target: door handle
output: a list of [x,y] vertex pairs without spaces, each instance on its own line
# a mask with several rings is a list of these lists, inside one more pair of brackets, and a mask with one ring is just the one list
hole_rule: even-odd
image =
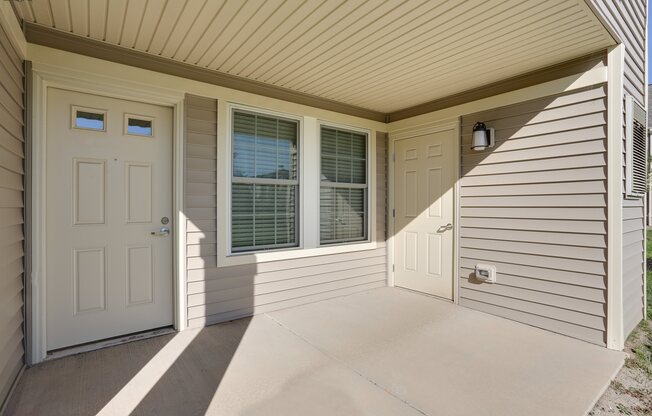
[[454,228],[452,224],[453,223],[449,223],[445,225],[439,227],[437,231],[439,232],[443,232],[448,230],[452,230]]
[[168,236],[170,233],[170,229],[167,227],[162,227],[158,230],[160,231],[152,231],[151,234],[153,236]]

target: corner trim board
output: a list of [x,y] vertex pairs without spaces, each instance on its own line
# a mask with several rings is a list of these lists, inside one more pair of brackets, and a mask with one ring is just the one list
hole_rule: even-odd
[[623,308],[622,227],[622,166],[621,162],[622,152],[622,139],[624,83],[624,69],[625,46],[621,44],[610,49],[608,53],[608,73],[607,146],[608,207],[607,212],[607,255],[607,348],[617,350],[622,350],[625,342]]
[[[32,136],[33,124],[33,86],[32,61],[24,61],[25,82],[24,103],[24,158],[24,219],[32,218],[33,195],[32,190],[33,177],[32,176],[33,168],[32,164],[33,160],[33,140]],[[23,323],[25,355],[25,361],[30,363],[32,351],[32,339],[28,334],[32,334],[32,319],[33,315],[32,306],[32,252],[33,242],[31,238],[33,227],[32,221],[25,221],[24,228],[24,235],[26,236],[24,244],[24,271],[23,282],[24,294]]]

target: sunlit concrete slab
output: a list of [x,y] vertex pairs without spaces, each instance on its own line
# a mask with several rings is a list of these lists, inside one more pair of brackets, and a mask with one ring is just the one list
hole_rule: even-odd
[[428,415],[583,415],[589,411],[622,365],[624,354],[580,341],[400,289],[383,288],[377,290],[272,313],[271,317],[317,348]]
[[9,403],[7,415],[335,415],[584,415],[623,363],[623,354],[398,289],[385,288],[214,326],[167,335],[47,362],[27,370]]
[[313,347],[265,315],[254,318],[137,342],[48,362],[27,370],[9,406],[8,415],[104,415],[108,416],[131,415],[217,415],[304,415],[343,416],[356,415],[417,416],[421,413]]

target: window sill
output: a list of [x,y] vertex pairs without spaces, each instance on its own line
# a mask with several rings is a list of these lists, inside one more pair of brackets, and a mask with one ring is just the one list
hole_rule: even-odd
[[303,248],[299,247],[283,250],[263,252],[247,253],[239,253],[228,255],[221,253],[218,254],[218,268],[240,265],[252,264],[304,258],[327,255],[373,250],[379,247],[375,241],[364,241],[354,243],[324,246],[313,248]]

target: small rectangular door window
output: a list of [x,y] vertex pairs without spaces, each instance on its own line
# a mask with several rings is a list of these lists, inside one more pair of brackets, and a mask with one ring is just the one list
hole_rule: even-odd
[[72,128],[77,129],[100,131],[106,131],[106,118],[107,112],[104,110],[72,106]]
[[154,119],[150,117],[133,115],[129,114],[125,114],[125,134],[130,135],[149,137],[154,137]]

